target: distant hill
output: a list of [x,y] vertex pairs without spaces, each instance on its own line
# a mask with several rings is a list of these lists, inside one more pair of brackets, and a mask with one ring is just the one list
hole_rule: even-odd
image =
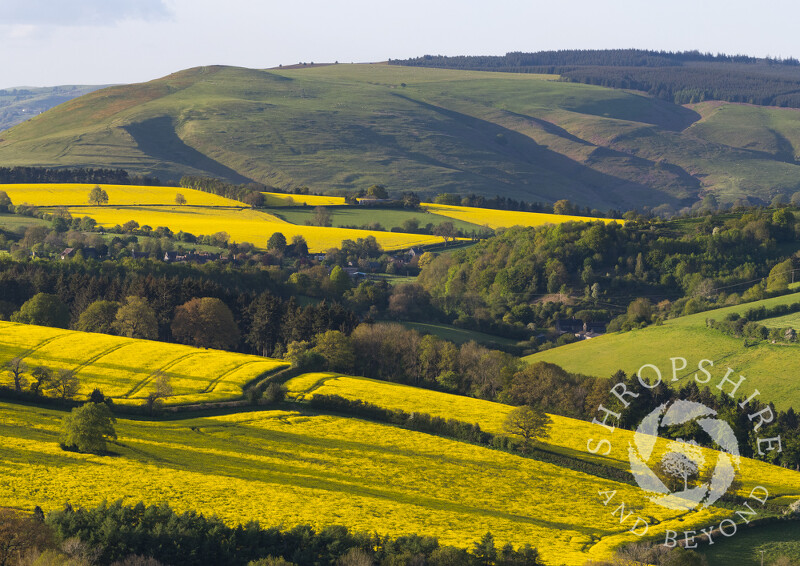
[[676,211],[713,193],[721,203],[747,198],[752,203],[768,202],[778,193],[789,195],[800,190],[800,130],[795,109],[764,108],[752,113],[732,104],[686,107],[641,93],[558,81],[559,76],[524,73],[496,73],[384,65],[337,64],[293,69],[258,70],[230,67],[198,67],[145,83],[102,89],[70,101],[0,134],[0,165],[78,166],[118,168],[167,180],[187,175],[211,175],[239,183],[257,181],[283,190],[305,185],[317,193],[346,194],[379,183],[396,192],[413,190],[428,198],[442,192],[506,197],[531,202],[553,202],[563,198],[602,210],[653,207]]
[[105,87],[96,85],[64,85],[60,86],[38,88],[28,87],[19,87],[0,90],[0,131],[5,130],[67,101]]
[[569,50],[528,53],[512,52],[502,56],[427,56],[404,60],[393,60],[390,64],[466,70],[559,74],[562,80],[618,88],[640,90],[662,99],[681,104],[715,100],[796,108],[800,107],[800,61],[794,58],[780,59],[751,57],[747,56],[703,53],[696,51],[676,52],[618,49],[614,50]]

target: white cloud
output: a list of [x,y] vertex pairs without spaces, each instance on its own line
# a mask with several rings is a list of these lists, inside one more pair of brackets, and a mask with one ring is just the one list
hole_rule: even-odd
[[114,24],[126,20],[163,20],[171,17],[171,12],[162,0],[75,0],[54,2],[50,0],[3,0],[0,4],[0,25],[15,26],[45,25],[58,26],[98,26]]

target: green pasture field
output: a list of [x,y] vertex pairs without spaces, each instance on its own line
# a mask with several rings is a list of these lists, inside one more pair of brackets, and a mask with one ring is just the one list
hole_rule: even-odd
[[[481,230],[481,226],[475,224],[454,219],[425,211],[412,211],[396,209],[365,207],[343,207],[332,206],[326,207],[331,213],[332,227],[360,227],[377,223],[387,230],[395,227],[400,228],[405,221],[415,219],[419,221],[419,225],[422,229],[428,224],[438,225],[444,222],[452,222],[457,229],[468,233]],[[282,208],[269,209],[268,212],[292,224],[301,225],[313,222],[315,214],[314,207],[280,207]]]
[[643,364],[656,364],[671,379],[671,357],[682,357],[687,359],[689,366],[678,374],[677,386],[687,383],[697,371],[697,365],[703,358],[714,361],[712,375],[716,383],[729,367],[747,378],[742,393],[759,389],[762,401],[773,401],[778,408],[800,407],[800,389],[798,382],[800,371],[800,345],[763,342],[745,347],[745,341],[706,327],[705,320],[709,318],[720,320],[733,311],[740,313],[760,305],[768,307],[780,304],[790,304],[800,300],[800,295],[795,293],[761,301],[704,312],[665,321],[662,326],[652,326],[628,332],[613,333],[541,352],[524,358],[529,363],[544,361],[557,364],[572,372],[608,378],[619,369],[633,375]]

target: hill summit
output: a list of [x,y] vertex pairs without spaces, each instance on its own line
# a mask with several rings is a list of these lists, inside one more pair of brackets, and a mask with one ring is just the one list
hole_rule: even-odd
[[378,183],[394,191],[415,191],[427,197],[443,192],[503,197],[550,203],[563,198],[602,210],[651,206],[678,210],[712,194],[721,203],[747,198],[752,202],[768,202],[778,193],[789,195],[800,189],[800,168],[797,161],[800,130],[797,111],[713,102],[682,106],[644,93],[561,81],[558,75],[484,72],[377,64],[336,64],[304,68],[260,70],[219,66],[193,68],[145,83],[106,88],[72,100],[0,134],[0,165],[112,167],[171,180],[187,175],[209,175],[240,183],[254,180],[283,190],[306,185],[316,192],[345,194]]

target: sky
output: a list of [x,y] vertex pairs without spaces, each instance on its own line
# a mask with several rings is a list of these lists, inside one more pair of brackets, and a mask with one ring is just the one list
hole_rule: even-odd
[[261,68],[305,62],[370,62],[429,55],[500,55],[510,51],[533,51],[561,49],[635,48],[676,51],[696,49],[706,52],[800,58],[800,42],[795,29],[800,18],[800,2],[777,0],[762,6],[741,0],[672,0],[663,3],[646,0],[406,0],[402,2],[381,0],[223,0],[0,0],[0,88],[73,84],[110,84],[142,82],[195,66],[219,64]]

